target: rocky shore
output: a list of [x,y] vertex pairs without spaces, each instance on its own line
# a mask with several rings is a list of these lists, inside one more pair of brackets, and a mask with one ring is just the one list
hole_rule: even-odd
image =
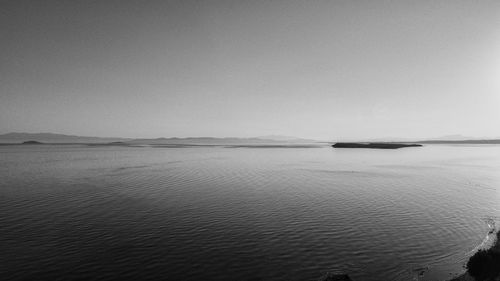
[[486,250],[480,250],[474,255],[470,258],[467,264],[467,272],[449,281],[475,281],[482,280],[495,281],[500,280],[500,231],[498,231],[496,235],[496,240],[492,247]]
[[[491,248],[479,251],[470,258],[467,264],[467,270],[468,271],[448,281],[500,281],[500,231],[498,231],[496,235],[496,239]],[[327,273],[318,279],[318,281],[354,281],[346,274],[339,274]]]

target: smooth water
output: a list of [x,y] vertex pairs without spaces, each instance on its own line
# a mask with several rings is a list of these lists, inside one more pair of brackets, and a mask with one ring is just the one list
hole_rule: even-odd
[[395,150],[312,148],[251,148],[201,147],[167,148],[137,147],[36,146],[0,146],[0,272],[2,280],[309,280],[315,280],[327,271],[348,273],[353,280],[413,280],[420,268],[438,269],[443,265],[455,265],[459,269],[473,250],[481,244],[489,230],[487,223],[500,217],[500,146],[457,146],[435,145]]

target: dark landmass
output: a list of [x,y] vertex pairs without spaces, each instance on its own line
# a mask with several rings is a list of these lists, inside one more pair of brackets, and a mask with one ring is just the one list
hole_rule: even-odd
[[115,141],[117,142],[113,142],[107,143],[110,145],[126,145],[127,143],[119,141]]
[[467,272],[451,280],[452,281],[468,281],[491,280],[500,280],[500,230],[497,233],[495,242],[492,247],[486,250],[480,250],[471,257],[467,263]]
[[34,145],[43,144],[43,143],[36,141],[31,140],[29,141],[25,141],[21,144],[26,145]]
[[[449,281],[496,281],[500,280],[500,231],[498,231],[496,235],[496,239],[491,248],[484,250],[480,250],[471,257],[467,263],[467,272],[452,279]],[[325,275],[318,279],[318,281],[353,281],[347,274],[340,274],[326,273]],[[421,276],[425,272],[426,268],[422,268]]]
[[118,142],[101,143],[92,143],[86,144],[89,146],[134,146],[132,145],[131,145],[126,142],[116,141]]
[[423,145],[419,144],[395,143],[336,143],[331,147],[338,148],[360,148],[381,149],[397,149],[407,147],[420,147]]

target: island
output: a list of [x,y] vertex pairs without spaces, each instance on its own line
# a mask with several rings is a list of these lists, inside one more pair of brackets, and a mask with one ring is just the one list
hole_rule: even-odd
[[116,141],[114,142],[110,142],[103,145],[116,146],[128,146],[129,144],[125,142],[120,141]]
[[332,147],[337,148],[361,148],[382,149],[397,149],[407,147],[419,147],[423,146],[421,144],[407,143],[353,143],[343,142],[339,142],[332,145]]
[[24,145],[33,145],[44,144],[42,143],[37,141],[31,140],[29,141],[25,141],[21,143]]

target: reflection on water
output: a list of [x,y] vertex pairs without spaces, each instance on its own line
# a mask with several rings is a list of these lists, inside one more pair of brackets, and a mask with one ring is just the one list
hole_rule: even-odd
[[0,271],[13,280],[38,279],[82,279],[109,280],[120,278],[147,280],[314,280],[328,271],[349,273],[354,280],[410,280],[414,278],[431,278],[458,271],[469,254],[485,244],[485,239],[499,217],[500,146],[429,146],[389,151],[298,147],[293,148],[199,147],[155,148],[148,147],[0,146],[0,242],[3,248],[0,257]]

